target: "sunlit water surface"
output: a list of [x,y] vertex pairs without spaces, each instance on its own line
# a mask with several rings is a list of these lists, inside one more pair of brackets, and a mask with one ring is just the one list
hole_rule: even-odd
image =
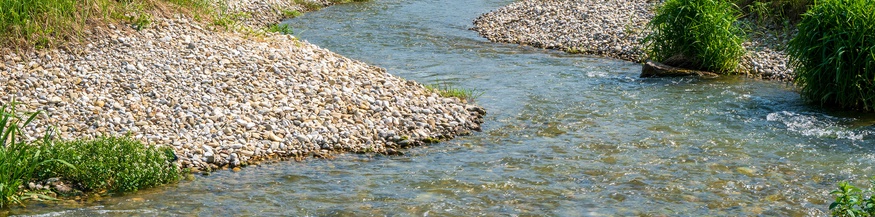
[[710,80],[690,78],[638,79],[640,65],[628,62],[574,55],[513,45],[490,43],[468,29],[476,16],[512,2],[508,0],[374,0],[370,2],[335,6],[286,21],[301,39],[364,62],[387,68],[390,73],[426,84],[438,84],[471,89],[481,94],[474,102],[489,110],[483,132],[446,142],[407,150],[405,156],[343,155],[333,160],[310,159],[303,162],[285,162],[245,168],[240,172],[223,171],[174,185],[83,203],[37,204],[11,210],[11,214],[41,214],[47,216],[90,215],[132,216],[177,215],[223,216],[227,215],[474,216],[538,215],[567,216],[665,215],[674,216],[780,216],[823,215],[832,199],[828,194],[839,180],[854,180],[865,187],[865,178],[874,174],[872,115],[832,112],[805,105],[793,88],[787,84],[732,77]]

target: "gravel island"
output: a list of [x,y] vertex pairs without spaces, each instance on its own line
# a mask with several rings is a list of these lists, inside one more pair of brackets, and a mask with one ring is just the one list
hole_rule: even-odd
[[[85,41],[58,48],[24,52],[1,49],[0,57],[0,102],[7,104],[14,99],[20,103],[19,111],[45,111],[29,130],[32,138],[43,135],[48,126],[54,126],[59,136],[65,139],[91,138],[103,135],[130,135],[149,144],[173,147],[182,167],[199,171],[239,165],[275,157],[289,158],[326,155],[338,152],[360,152],[393,153],[398,149],[478,131],[486,110],[456,98],[443,97],[416,82],[393,76],[383,69],[341,56],[288,35],[266,32],[255,34],[217,28],[183,15],[155,15],[150,27],[138,31],[129,26],[104,25],[87,30]],[[239,28],[258,29],[283,18],[278,8],[300,8],[290,0],[244,0],[226,2],[230,10],[254,15],[239,23]]]
[[[541,48],[562,50],[568,52],[607,57],[636,62],[643,62],[646,58],[640,41],[649,33],[645,26],[655,14],[655,8],[659,1],[639,0],[522,0],[482,15],[474,20],[473,30],[491,41],[506,43],[523,44]],[[741,61],[740,68],[751,76],[766,79],[788,81],[793,79],[792,69],[787,67],[788,59],[782,48],[787,40],[780,40],[772,34],[753,34],[744,45],[748,52]]]

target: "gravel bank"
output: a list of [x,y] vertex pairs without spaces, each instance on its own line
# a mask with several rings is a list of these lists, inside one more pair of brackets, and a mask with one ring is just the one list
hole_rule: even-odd
[[[208,26],[178,14],[171,17],[155,17],[151,27],[140,31],[124,26],[92,29],[91,37],[80,46],[38,51],[21,57],[10,51],[0,52],[0,102],[5,104],[14,98],[21,103],[19,111],[45,110],[43,117],[30,127],[34,135],[41,135],[47,125],[56,126],[62,138],[70,139],[131,133],[134,137],[152,144],[171,146],[176,150],[181,166],[198,170],[231,166],[273,157],[300,157],[346,151],[393,153],[397,149],[419,144],[437,138],[445,139],[479,130],[485,110],[456,98],[445,98],[431,92],[418,83],[393,76],[383,69],[341,56],[290,36],[271,33],[255,36],[225,31],[210,31]],[[251,0],[231,2],[232,8],[279,20],[277,1],[291,7],[290,1]]]
[[[654,15],[655,1],[637,0],[522,0],[482,15],[474,20],[474,30],[487,39],[497,42],[523,44],[541,48],[562,50],[568,52],[601,56],[643,63],[645,56],[640,42],[648,33],[645,26]],[[743,59],[741,67],[755,77],[780,80],[792,80],[792,70],[787,67],[787,57],[768,35],[754,35],[749,43],[744,44],[749,52]]]

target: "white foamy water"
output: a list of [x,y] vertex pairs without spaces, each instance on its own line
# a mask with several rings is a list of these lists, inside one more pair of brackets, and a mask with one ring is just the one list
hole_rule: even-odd
[[821,138],[824,137],[841,139],[862,140],[865,136],[870,134],[872,132],[865,130],[857,131],[844,127],[839,123],[853,121],[852,119],[835,117],[824,115],[812,115],[802,114],[786,111],[769,113],[767,116],[767,121],[780,123],[787,127],[787,130],[806,136],[812,136]]

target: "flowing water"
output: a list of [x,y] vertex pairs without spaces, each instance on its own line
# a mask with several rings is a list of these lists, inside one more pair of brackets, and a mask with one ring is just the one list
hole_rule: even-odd
[[349,57],[387,68],[390,73],[426,84],[438,84],[475,90],[480,95],[475,102],[489,111],[483,132],[442,143],[406,150],[405,156],[389,156],[344,154],[333,160],[312,159],[301,162],[285,162],[245,168],[240,172],[223,171],[174,185],[84,203],[36,204],[11,210],[11,214],[144,216],[161,215],[222,216],[226,215],[453,216],[549,215],[554,216],[755,216],[785,216],[824,215],[832,197],[828,194],[839,180],[852,180],[866,188],[866,177],[875,175],[874,116],[828,111],[805,105],[790,85],[735,77],[706,80],[693,78],[638,79],[640,65],[628,62],[575,55],[508,44],[491,43],[468,30],[475,16],[513,2],[509,0],[374,0],[370,2],[335,6],[286,21],[300,38]]

